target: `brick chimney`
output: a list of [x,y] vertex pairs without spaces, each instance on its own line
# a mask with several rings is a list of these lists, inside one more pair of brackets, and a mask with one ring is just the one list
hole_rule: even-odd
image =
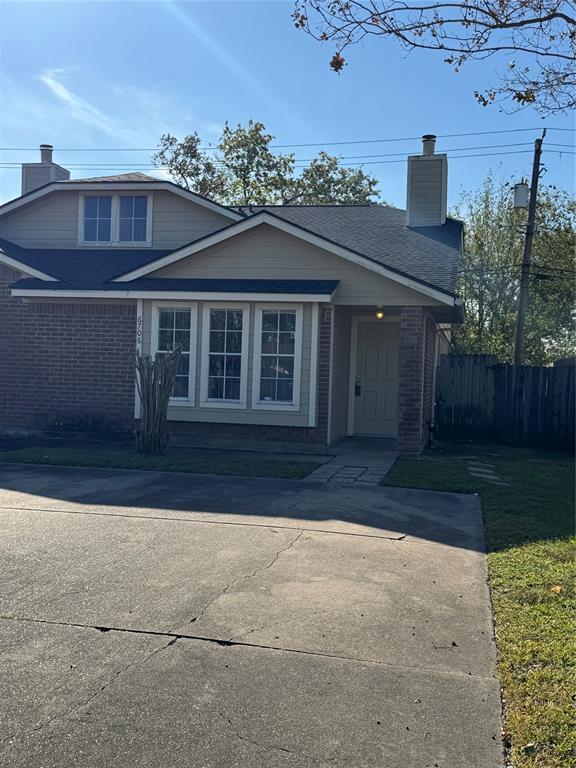
[[410,227],[439,226],[445,224],[447,212],[447,180],[448,170],[446,154],[435,154],[436,135],[428,134],[422,137],[422,154],[408,157],[406,225]]
[[53,146],[48,144],[42,144],[40,147],[40,163],[22,163],[21,186],[21,194],[24,194],[54,181],[68,180],[70,177],[70,172],[61,166],[53,162]]

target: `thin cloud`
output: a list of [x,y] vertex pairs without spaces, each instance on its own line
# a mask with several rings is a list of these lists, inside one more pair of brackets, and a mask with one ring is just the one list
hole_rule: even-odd
[[62,76],[66,74],[64,69],[47,69],[39,76],[40,80],[60,102],[68,108],[71,117],[86,126],[110,137],[127,143],[132,146],[141,146],[144,139],[150,142],[150,137],[144,136],[139,132],[135,132],[125,128],[119,121],[106,114],[79,95],[70,90],[62,81]]
[[244,65],[240,58],[236,56],[229,50],[222,45],[216,37],[212,35],[195,20],[190,13],[174,0],[163,0],[162,5],[173,17],[179,24],[184,26],[205,49],[226,68],[232,78],[241,82],[251,94],[255,94],[266,104],[282,114],[292,122],[300,122],[293,109],[289,109],[287,104],[277,98],[271,89],[262,85],[261,81],[252,74]]

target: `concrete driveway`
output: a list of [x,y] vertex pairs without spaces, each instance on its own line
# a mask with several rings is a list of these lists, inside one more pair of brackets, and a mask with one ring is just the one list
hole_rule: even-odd
[[500,707],[479,502],[475,497],[398,489],[328,486],[305,482],[134,472],[0,465],[0,763],[3,767],[242,768],[469,768],[501,768]]

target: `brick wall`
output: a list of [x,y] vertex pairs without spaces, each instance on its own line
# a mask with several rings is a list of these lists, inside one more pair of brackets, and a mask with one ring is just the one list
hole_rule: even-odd
[[[136,336],[136,311],[133,305],[91,304],[29,303],[10,297],[9,286],[23,275],[0,264],[0,428],[42,429],[60,420],[74,420],[80,417],[102,417],[124,428],[134,428],[134,387],[133,358]],[[175,433],[307,442],[326,443],[328,431],[332,308],[320,311],[317,426],[312,428],[268,425],[249,425],[195,422],[170,422],[170,430]]]
[[431,317],[427,317],[425,321],[426,325],[424,359],[423,411],[424,438],[428,439],[428,426],[432,419],[434,395],[433,391],[434,379],[435,349],[436,325],[434,321]]
[[426,315],[424,307],[402,307],[400,325],[399,388],[398,407],[399,411],[398,442],[400,450],[405,453],[419,453],[425,445],[428,435],[428,422],[432,415],[434,351],[434,342],[436,327],[432,318]]
[[42,428],[60,419],[105,419],[120,427],[131,427],[134,409],[134,393],[135,307],[130,305],[30,303],[9,296],[9,286],[22,275],[0,264],[0,428]]

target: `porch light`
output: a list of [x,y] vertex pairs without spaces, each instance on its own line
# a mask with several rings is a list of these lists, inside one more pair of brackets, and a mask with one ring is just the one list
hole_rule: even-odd
[[377,320],[382,320],[384,317],[384,313],[382,310],[378,310],[375,314]]

